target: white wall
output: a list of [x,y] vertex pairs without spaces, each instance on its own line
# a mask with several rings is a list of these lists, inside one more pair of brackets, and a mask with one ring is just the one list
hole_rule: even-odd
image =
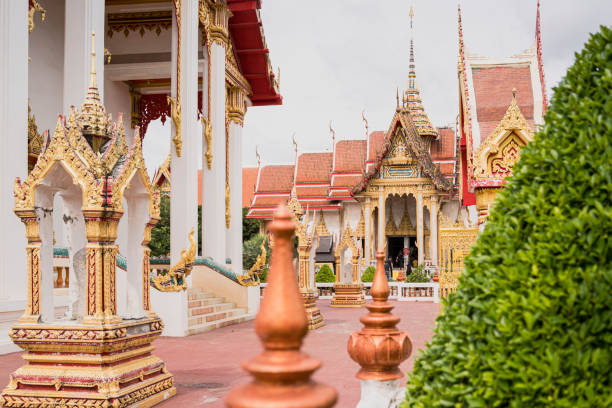
[[116,122],[119,117],[119,113],[123,114],[122,119],[127,143],[131,145],[134,129],[131,128],[131,104],[129,88],[125,83],[112,81],[105,79],[104,83],[105,95],[105,106],[107,113],[111,113],[113,118]]
[[32,112],[35,116],[39,132],[42,134],[44,130],[49,130],[51,136],[54,132],[58,115],[62,113],[63,88],[64,48],[64,24],[65,4],[64,0],[39,0],[40,5],[47,10],[45,21],[41,23],[39,12],[35,18],[35,28],[29,36],[29,55],[31,59],[28,65],[29,77],[29,84],[28,95]]

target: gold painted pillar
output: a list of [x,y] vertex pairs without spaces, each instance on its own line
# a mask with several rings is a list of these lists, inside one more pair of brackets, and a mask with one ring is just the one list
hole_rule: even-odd
[[41,241],[39,235],[39,227],[35,211],[32,209],[30,210],[16,211],[16,213],[24,224],[26,228],[26,233],[27,243],[26,247],[27,261],[27,301],[24,313],[17,322],[21,323],[37,323],[40,317],[41,295],[40,289],[41,285],[41,268],[40,259]]
[[371,247],[372,243],[370,239],[371,225],[371,211],[370,199],[368,196],[365,201],[363,212],[366,218],[365,221],[365,227],[364,238],[365,242],[364,249],[364,254],[366,263],[366,267],[370,265],[371,257]]
[[437,197],[434,196],[430,198],[430,252],[432,264],[436,267],[438,264],[438,225],[437,221],[438,217],[438,202]]
[[311,330],[316,329],[325,325],[324,320],[319,308],[317,307],[316,302],[318,295],[315,285],[311,282],[309,270],[310,268],[310,253],[312,246],[311,241],[309,237],[298,237],[299,241],[298,248],[298,284],[301,295],[303,299],[308,321],[308,328]]
[[123,214],[121,210],[92,210],[84,210],[84,215],[87,241],[86,251],[87,294],[86,305],[86,315],[83,319],[83,324],[109,324],[121,322],[121,318],[117,315],[116,300],[116,262],[118,250],[118,246],[115,242],[119,220]]
[[150,265],[149,263],[151,250],[148,245],[151,239],[151,232],[153,228],[158,221],[158,219],[152,218],[145,227],[144,236],[142,243],[142,267],[143,301],[143,309],[146,315],[153,318],[157,317],[156,313],[151,309],[150,294]]

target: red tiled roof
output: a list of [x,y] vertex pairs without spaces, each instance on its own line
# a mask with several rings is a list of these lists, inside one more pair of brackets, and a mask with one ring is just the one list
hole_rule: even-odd
[[437,165],[441,168],[440,169],[441,173],[446,176],[454,176],[455,168],[455,163],[441,163]]
[[361,174],[356,175],[350,174],[352,175],[346,175],[338,174],[333,177],[332,187],[353,187],[362,179],[363,175]]
[[335,155],[334,172],[361,172],[364,165],[366,152],[367,140],[343,140],[336,143],[335,150]]
[[252,202],[257,180],[258,168],[242,168],[242,207],[249,207]]
[[258,187],[256,192],[290,192],[293,184],[294,169],[294,165],[270,165],[262,168],[260,174]]
[[332,168],[332,153],[303,153],[298,158],[298,167],[296,179],[296,183],[309,182],[329,182]]
[[377,153],[381,150],[382,146],[385,136],[385,131],[375,131],[370,134],[369,139],[369,148],[367,161],[372,161],[376,160]]
[[439,138],[438,140],[433,140],[430,149],[430,153],[432,160],[447,159],[455,159],[455,134],[453,128],[438,128]]
[[282,203],[286,203],[289,198],[289,194],[282,195],[255,195],[253,203],[253,207],[264,206],[276,206]]
[[512,91],[514,87],[517,91],[516,97],[518,105],[522,113],[527,120],[534,120],[534,97],[533,93],[530,67],[526,65],[509,65],[505,66],[473,67],[472,72],[476,104],[476,114],[480,129],[480,141],[484,141],[491,133],[504,116],[512,100]]

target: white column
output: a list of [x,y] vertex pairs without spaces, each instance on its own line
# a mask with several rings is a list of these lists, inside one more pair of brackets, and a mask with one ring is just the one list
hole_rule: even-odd
[[226,242],[224,238],[226,229],[225,220],[225,166],[226,148],[225,111],[226,97],[225,74],[225,45],[214,40],[211,44],[211,69],[210,73],[211,99],[212,151],[213,156],[211,169],[203,166],[202,187],[202,233],[203,255],[209,257],[221,264],[225,264],[226,254]]
[[419,191],[417,195],[417,209],[416,207],[417,215],[417,235],[418,257],[418,263],[419,265],[423,263],[424,257],[425,247],[423,233],[423,209],[422,204],[423,206],[422,192]]
[[366,198],[364,213],[365,212],[364,216],[365,222],[365,231],[364,235],[365,243],[365,253],[366,265],[369,266],[371,261],[371,251],[370,247],[372,243],[370,241],[371,216],[370,197]]
[[438,205],[436,197],[431,197],[430,220],[430,251],[432,263],[434,266],[438,266],[438,236],[437,213],[437,205]]
[[378,228],[378,236],[377,251],[380,249],[384,250],[385,242],[384,244],[385,234],[385,225],[386,227],[385,218],[385,209],[386,201],[381,187],[379,195]]
[[0,138],[2,145],[0,152],[0,226],[0,280],[0,311],[24,309],[25,305],[27,276],[25,228],[13,211],[14,207],[13,189],[15,177],[19,177],[23,180],[27,175],[27,138],[28,126],[27,122],[28,74],[28,0],[0,0],[0,74]]
[[63,105],[63,113],[68,116],[70,105],[80,107],[85,97],[88,89],[91,66],[91,34],[95,33],[96,70],[99,93],[104,104],[104,42],[105,32],[104,28],[105,12],[105,2],[98,0],[66,0],[65,9],[64,56]]
[[40,320],[45,323],[52,322],[54,320],[54,306],[53,299],[54,283],[55,277],[53,271],[53,207],[54,191],[43,185],[37,188],[35,199],[36,205],[36,215],[38,219],[39,231],[39,236],[41,241],[40,254],[40,266],[41,274],[39,286],[40,295]]
[[227,255],[232,261],[231,268],[237,274],[242,274],[242,175],[241,161],[242,155],[242,124],[232,121],[230,125],[229,150],[229,171],[230,193],[230,214],[231,212],[230,226],[226,233],[226,247]]

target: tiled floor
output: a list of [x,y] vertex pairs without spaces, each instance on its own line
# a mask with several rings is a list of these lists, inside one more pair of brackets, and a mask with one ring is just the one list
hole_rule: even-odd
[[[231,388],[249,381],[250,377],[241,367],[241,362],[253,357],[261,351],[261,345],[254,331],[254,320],[184,338],[160,338],[154,344],[157,349],[155,353],[166,361],[168,368],[175,376],[177,395],[158,407],[165,408],[177,407],[184,408],[196,407],[213,408],[224,407],[223,398]],[[349,335],[362,327],[358,318],[367,312],[365,308],[353,309],[330,308],[328,299],[317,302],[327,323],[324,327],[309,333],[305,340],[303,350],[324,363],[312,378],[337,388],[339,395],[338,407],[355,407],[359,399],[360,385],[355,376],[359,366],[351,360],[346,350]],[[431,336],[439,310],[439,303],[395,302],[394,314],[402,318],[398,328],[407,332],[412,340],[413,350],[411,357],[400,366],[405,373],[412,368],[413,358]],[[0,388],[7,383],[9,373],[22,364],[19,352],[0,356]]]

